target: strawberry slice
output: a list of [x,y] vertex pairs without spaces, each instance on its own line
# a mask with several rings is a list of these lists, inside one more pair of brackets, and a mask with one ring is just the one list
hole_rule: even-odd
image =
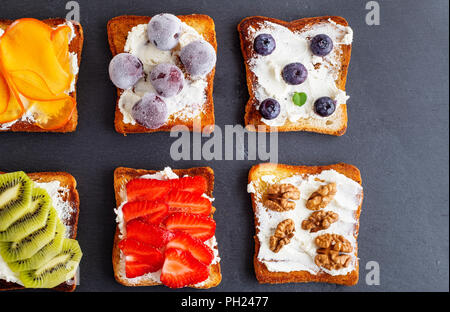
[[186,177],[183,177],[178,179],[174,179],[170,180],[172,183],[172,187],[179,190],[191,192],[198,193],[202,194],[206,192],[208,187],[207,182],[207,180],[202,176],[190,176]]
[[168,214],[168,205],[164,203],[155,201],[136,201],[134,202],[128,202],[124,205],[122,209],[124,217],[125,222],[141,217],[144,217],[145,223],[152,223],[159,224]]
[[138,241],[133,239],[128,238],[123,240],[119,243],[119,247],[125,255],[126,265],[126,276],[129,278],[140,276],[150,272],[155,272],[159,270],[162,266],[164,261],[164,257],[162,253],[157,249],[147,244]]
[[209,275],[209,271],[206,265],[203,264],[197,260],[188,252],[174,248],[168,248],[165,253],[165,260],[162,268],[160,280],[165,285],[171,288],[178,288],[202,282],[207,279]]
[[169,192],[165,198],[165,202],[169,205],[169,212],[183,212],[196,214],[209,215],[211,212],[212,206],[210,200],[206,198],[201,196],[201,194],[197,193],[186,192],[186,191],[173,190]]
[[150,245],[157,248],[162,247],[168,243],[174,236],[172,232],[162,228],[162,227],[152,224],[148,224],[138,219],[136,219],[131,221],[126,224],[127,238],[131,238]]
[[127,198],[128,202],[150,200],[155,200],[162,197],[168,193],[171,187],[171,182],[168,180],[146,179],[135,179],[128,182],[126,186],[127,194]]
[[182,232],[176,232],[174,238],[167,244],[167,248],[175,248],[189,252],[193,255],[192,256],[202,263],[208,266],[212,261],[214,257],[213,251],[200,240],[196,238],[194,238],[190,235],[186,233]]
[[166,228],[171,231],[181,231],[185,232],[198,239],[204,241],[214,236],[216,227],[216,224],[214,220],[208,217],[200,215],[195,214],[181,213],[174,213],[168,217],[165,221]]

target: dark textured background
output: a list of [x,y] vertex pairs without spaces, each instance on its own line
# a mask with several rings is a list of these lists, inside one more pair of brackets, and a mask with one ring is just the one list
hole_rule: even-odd
[[[78,85],[79,124],[76,133],[63,135],[47,134],[0,134],[0,169],[6,171],[68,171],[76,177],[81,199],[79,238],[84,254],[81,266],[81,284],[77,291],[167,291],[164,287],[129,288],[119,285],[113,278],[111,255],[115,223],[114,218],[113,169],[120,166],[161,170],[165,165],[180,168],[207,165],[214,169],[216,180],[215,186],[217,234],[222,261],[223,281],[215,291],[449,291],[449,150],[449,98],[448,1],[379,1],[381,8],[381,26],[365,25],[365,1],[216,1],[92,1],[79,1],[81,9],[81,22],[86,36]],[[348,162],[360,168],[365,192],[359,237],[360,283],[352,288],[323,284],[258,285],[254,276],[252,263],[253,249],[253,225],[250,200],[246,190],[247,174],[250,167],[259,161],[172,161],[169,152],[173,139],[167,133],[121,136],[113,129],[115,89],[108,79],[107,67],[111,57],[107,41],[106,24],[110,18],[121,14],[153,15],[161,12],[180,14],[201,13],[210,15],[216,23],[218,46],[218,59],[214,89],[216,123],[220,126],[243,123],[244,106],[248,96],[236,25],[242,18],[254,15],[263,15],[285,20],[324,15],[341,15],[347,19],[354,31],[353,50],[347,82],[349,125],[347,133],[342,137],[296,132],[279,134],[279,163],[312,165]],[[44,18],[66,16],[65,1],[19,1],[2,0],[0,18],[16,19],[22,17]],[[372,260],[379,262],[381,269],[381,286],[368,286],[365,282],[365,264]]]

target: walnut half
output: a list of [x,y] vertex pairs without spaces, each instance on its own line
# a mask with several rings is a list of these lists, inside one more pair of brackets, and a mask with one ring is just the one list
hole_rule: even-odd
[[290,240],[294,235],[295,227],[294,221],[291,219],[287,219],[279,223],[274,233],[275,234],[270,237],[270,244],[269,246],[272,251],[276,253],[280,251],[283,246],[289,244]]
[[267,191],[267,198],[264,203],[266,207],[272,210],[280,212],[295,209],[295,202],[291,201],[300,199],[300,192],[294,185],[290,184],[274,184],[269,187]]
[[330,270],[338,270],[347,267],[350,263],[351,259],[351,255],[341,253],[348,253],[352,252],[353,248],[350,242],[341,235],[333,234],[324,234],[316,237],[315,242],[319,249],[317,249],[317,254],[314,260],[316,265],[324,268]]
[[306,207],[311,210],[319,210],[325,208],[328,204],[334,197],[337,191],[336,183],[332,182],[334,183],[328,183],[330,184],[320,186],[318,190],[313,193],[308,200],[306,204]]
[[309,218],[302,221],[302,229],[304,230],[308,230],[312,233],[329,228],[331,224],[337,221],[338,221],[339,216],[337,213],[330,211],[326,211],[320,210],[322,211],[316,211],[312,213],[311,214]]

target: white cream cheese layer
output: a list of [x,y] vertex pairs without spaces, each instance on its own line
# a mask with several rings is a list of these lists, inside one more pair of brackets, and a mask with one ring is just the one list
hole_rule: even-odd
[[[126,278],[125,261],[124,256],[121,250],[120,252],[120,263],[119,274],[131,284],[138,284],[143,281],[146,281],[150,280],[156,283],[161,283],[160,278],[161,270],[154,272],[148,273],[138,277],[132,278]],[[118,225],[120,233],[118,238],[123,239],[126,235],[126,230],[125,223],[123,217],[122,207],[126,204],[127,200],[125,187],[123,187],[123,191],[121,192],[121,196],[124,200],[121,205],[121,206],[113,210],[116,214],[116,221]],[[157,172],[154,174],[149,174],[138,177],[144,179],[155,179],[162,180],[175,179],[179,178],[177,174],[174,173],[170,167],[165,167],[164,170]],[[220,262],[220,258],[218,252],[218,246],[215,235],[204,243],[211,248],[214,254],[214,258],[211,264],[212,265]],[[205,193],[204,196],[213,202],[214,198],[209,198]],[[197,286],[201,286],[205,281],[194,285]]]
[[[333,233],[342,235],[356,248],[355,232],[358,222],[355,218],[355,214],[362,200],[362,187],[356,182],[333,170],[327,170],[315,175],[295,175],[276,182],[275,176],[264,176],[260,179],[267,183],[288,183],[297,187],[300,192],[300,199],[296,201],[296,208],[290,211],[280,212],[273,211],[265,207],[262,202],[262,194],[257,193],[255,187],[258,182],[251,182],[248,186],[248,192],[255,194],[257,203],[256,216],[259,223],[257,236],[261,244],[257,259],[265,264],[269,271],[276,272],[307,271],[313,275],[323,271],[331,275],[345,275],[354,270],[357,260],[353,253],[351,263],[348,267],[338,270],[327,270],[319,267],[314,263],[317,247],[314,241],[317,236],[327,233]],[[301,229],[301,222],[309,217],[312,211],[306,208],[306,200],[321,186],[335,181],[337,185],[337,192],[333,200],[323,210],[332,211],[339,215],[339,220],[327,229],[314,233]],[[295,231],[290,243],[286,245],[277,253],[272,252],[269,247],[269,241],[279,223],[289,218],[295,222]]]
[[[29,105],[29,101],[25,98],[23,96],[19,95],[26,111],[21,117],[22,118],[6,123],[0,124],[0,130],[7,130],[11,128],[14,124],[20,121],[25,121],[30,123],[34,123],[36,121],[33,117],[34,112],[33,111],[33,107],[30,109],[28,109]],[[77,53],[73,52],[69,52],[69,59],[71,66],[71,72],[74,76],[71,82],[70,89],[64,92],[67,94],[69,94],[75,91],[76,80],[76,76],[79,72],[78,59]],[[54,28],[55,29],[61,26],[67,25],[71,30],[69,41],[69,45],[76,35],[72,22],[68,21],[63,24],[59,25]],[[4,31],[0,28],[0,37]]]
[[[157,65],[162,63],[179,64],[179,51],[185,46],[193,41],[204,39],[196,30],[182,22],[182,28],[178,45],[173,49],[169,51],[158,50],[153,43],[149,42],[147,34],[147,24],[141,24],[132,28],[128,35],[124,50],[140,59],[144,66],[145,76],[133,87],[124,91],[120,96],[118,105],[120,110],[123,115],[123,122],[134,125],[137,123],[131,114],[131,110],[135,103],[141,99],[145,93],[149,92],[156,93],[148,78],[151,70]],[[204,108],[204,104],[206,101],[206,91],[208,84],[206,77],[191,77],[185,74],[185,83],[181,92],[174,96],[167,98],[162,97],[167,106],[168,110],[169,118],[179,118],[184,120],[188,120],[192,119],[200,114]]]
[[[269,126],[283,126],[287,120],[295,122],[301,118],[323,118],[314,113],[314,103],[318,98],[327,96],[337,101],[337,104],[346,104],[348,97],[345,92],[337,87],[335,81],[338,77],[341,66],[340,58],[342,53],[341,45],[351,44],[353,37],[353,32],[351,28],[338,25],[330,19],[328,21],[312,26],[299,32],[293,32],[287,28],[276,23],[264,22],[260,29],[249,28],[249,40],[253,41],[258,35],[266,33],[272,35],[276,43],[276,47],[272,54],[266,56],[258,55],[250,59],[248,64],[256,76],[257,80],[255,91],[255,96],[259,103],[268,98],[272,98],[278,101],[281,109],[278,117],[272,120],[260,119]],[[289,85],[283,79],[281,73],[285,65],[299,61],[306,67],[308,74],[306,81],[299,85]],[[324,57],[314,56],[310,49],[310,38],[320,34],[327,34],[333,41],[334,47],[331,53]],[[307,100],[304,105],[298,106],[293,103],[292,98],[295,92],[303,92],[307,94]],[[332,118],[332,115],[325,118]]]
[[[61,186],[59,181],[53,181],[46,183],[41,183],[35,182],[35,187],[43,188],[47,191],[52,200],[53,206],[57,212],[59,217],[63,223],[67,223],[65,221],[69,220],[73,211],[72,207],[68,201],[64,201],[64,197],[69,191],[68,189]],[[23,285],[19,278],[17,273],[12,272],[9,268],[6,262],[5,262],[0,255],[0,280],[4,280],[8,282],[16,283],[20,285]],[[66,226],[66,237],[69,237],[71,231],[70,227]]]

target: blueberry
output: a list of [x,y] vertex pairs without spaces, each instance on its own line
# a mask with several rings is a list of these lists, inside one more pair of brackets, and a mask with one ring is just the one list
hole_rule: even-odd
[[184,81],[184,76],[181,70],[177,66],[170,64],[162,63],[155,66],[150,73],[150,81],[152,85],[155,89],[158,94],[159,95],[167,98],[175,95],[179,93],[183,89]]
[[149,39],[158,49],[163,50],[170,50],[175,47],[178,43],[179,38],[181,29],[182,22],[174,15],[165,13],[153,16],[148,25],[147,34]]
[[203,76],[209,73],[214,67],[216,63],[216,54],[215,50],[211,44],[204,40],[198,40],[190,43],[181,49],[180,54],[180,59],[188,73],[193,76]]
[[319,56],[325,56],[329,54],[332,51],[333,47],[333,43],[332,39],[328,36],[324,34],[319,34],[312,38],[310,47],[313,54]]
[[132,115],[135,120],[141,125],[147,128],[151,129],[155,129],[160,127],[167,121],[168,117],[168,112],[166,103],[157,95],[153,93],[146,93],[132,108]]
[[121,89],[128,89],[135,85],[144,75],[143,65],[141,61],[136,57],[128,53],[121,53],[114,56],[109,65],[109,75],[111,80],[115,86]]
[[322,98],[317,99],[314,104],[314,109],[315,113],[322,117],[327,117],[333,114],[335,110],[336,106],[336,101],[335,101],[329,97],[320,97]]
[[270,54],[274,51],[276,47],[276,43],[274,38],[269,34],[260,34],[255,38],[254,43],[254,48],[255,52],[261,55],[265,56]]
[[282,76],[286,83],[292,85],[298,85],[302,83],[307,79],[308,73],[308,72],[306,68],[303,64],[299,63],[290,63],[283,68],[282,72]]
[[259,107],[259,111],[263,118],[270,120],[275,118],[279,115],[280,111],[280,104],[275,100],[270,98],[265,100],[261,103]]

